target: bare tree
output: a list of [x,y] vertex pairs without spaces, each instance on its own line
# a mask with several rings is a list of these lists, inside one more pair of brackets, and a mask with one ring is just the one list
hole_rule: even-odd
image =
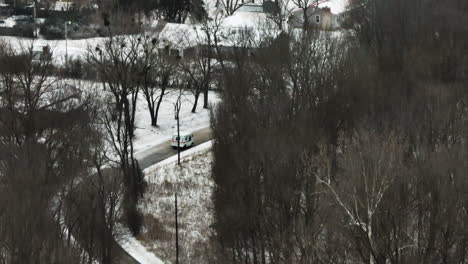
[[34,60],[33,43],[22,47],[19,53],[7,45],[1,47],[0,52],[1,67],[0,74],[0,183],[1,192],[0,241],[4,250],[2,263],[46,263],[55,262],[80,263],[81,247],[67,240],[67,234],[60,220],[64,214],[62,205],[64,197],[60,194],[65,186],[71,186],[75,180],[87,174],[90,167],[91,153],[98,137],[93,120],[94,106],[90,97],[82,93],[79,88],[68,84],[53,76],[52,58],[46,55],[39,60]]
[[101,46],[97,46],[95,49],[89,48],[87,58],[88,62],[94,67],[99,74],[104,90],[109,90],[112,96],[107,102],[107,108],[104,117],[104,125],[111,143],[120,160],[120,165],[123,172],[125,189],[124,207],[127,224],[134,234],[137,234],[141,225],[141,218],[136,207],[139,198],[143,192],[143,176],[134,155],[134,145],[135,117],[138,95],[140,91],[141,78],[141,72],[140,55],[142,51],[142,40],[139,36],[122,37],[110,36]]
[[[194,96],[194,101],[192,109],[192,113],[195,113],[198,103],[199,96],[203,93],[204,96],[203,107],[208,109],[208,97],[209,89],[213,81],[212,75],[213,73],[213,69],[217,63],[212,54],[214,45],[213,44],[213,38],[219,28],[216,21],[212,23],[206,20],[201,26],[200,30],[196,29],[196,39],[198,48],[200,52],[191,56],[186,56],[181,62],[179,66],[182,71],[183,80],[187,85],[187,86]],[[190,40],[186,39],[188,43]]]
[[167,56],[166,55],[167,49],[158,50],[159,41],[155,38],[150,39],[145,36],[142,44],[144,48],[142,62],[142,74],[141,89],[147,103],[149,112],[151,119],[151,126],[157,126],[157,121],[160,107],[164,97],[168,93],[167,90],[175,74],[176,68],[176,61]]
[[229,16],[233,14],[244,2],[244,0],[217,0],[216,3],[216,7],[217,7],[223,10],[227,16]]
[[[222,102],[211,118],[215,138],[213,176],[216,186],[214,193],[217,237],[224,257],[233,263],[459,263],[466,262],[467,249],[465,225],[466,217],[466,195],[461,191],[466,185],[465,169],[466,93],[462,88],[466,83],[466,62],[461,58],[466,51],[466,26],[460,27],[467,6],[455,1],[426,5],[426,1],[354,1],[351,16],[353,33],[345,36],[348,41],[343,45],[340,40],[322,32],[311,31],[299,36],[283,34],[274,40],[262,39],[260,47],[235,46],[229,60],[222,60]],[[447,12],[456,15],[443,17]],[[388,41],[399,36],[398,41]]]
[[[66,211],[65,222],[70,234],[72,234],[79,244],[85,251],[82,255],[82,259],[89,263],[96,261],[103,263],[114,263],[120,256],[117,241],[120,241],[120,230],[117,226],[117,222],[121,219],[123,211],[122,209],[125,190],[123,182],[123,175],[118,163],[113,162],[111,157],[112,149],[105,140],[97,141],[90,160],[96,172],[88,175],[69,188],[66,193]],[[96,96],[96,105],[101,105],[101,100]],[[105,132],[100,132],[100,138],[104,138]],[[95,114],[99,115],[99,111]]]
[[351,142],[346,144],[347,148],[341,164],[344,169],[343,178],[333,179],[330,174],[330,169],[324,166],[316,172],[317,181],[324,186],[326,190],[335,201],[339,209],[343,214],[351,231],[361,233],[360,238],[356,243],[362,253],[362,261],[369,263],[385,263],[385,258],[381,259],[383,255],[378,246],[377,239],[383,234],[378,234],[376,230],[376,218],[384,200],[391,190],[396,178],[402,176],[404,143],[395,135],[384,135],[380,137],[374,133],[367,131],[360,131],[353,137]]
[[214,18],[208,19],[204,21],[201,25],[202,36],[198,36],[199,41],[198,45],[202,47],[202,53],[197,56],[203,56],[205,60],[206,70],[203,72],[205,76],[205,80],[203,88],[203,93],[204,97],[203,104],[203,108],[207,109],[209,101],[209,89],[212,83],[213,79],[213,70],[218,64],[214,57],[216,57],[214,53],[215,49],[215,39],[218,34],[220,30],[220,18],[217,13]]
[[[344,118],[341,112],[330,112],[329,106],[333,105],[339,93],[334,88],[339,78],[321,77],[321,65],[329,64],[329,71],[338,72],[340,57],[338,46],[324,44],[324,39],[311,40],[282,34],[279,38],[261,38],[257,45],[238,46],[232,49],[232,58],[224,67],[222,102],[212,117],[213,133],[215,137],[213,175],[216,186],[214,197],[218,237],[225,250],[224,255],[234,263],[299,263],[338,262],[345,257],[327,255],[323,252],[333,251],[334,243],[340,242],[340,237],[332,235],[329,228],[320,221],[333,213],[321,202],[324,198],[320,191],[313,173],[317,165],[308,159],[317,155],[316,149],[322,144],[327,145],[327,157],[336,150],[336,145],[330,143],[329,134],[337,135],[342,128],[333,122]],[[334,121],[324,123],[326,116],[332,116]],[[303,42],[300,49],[294,45]],[[297,65],[304,65],[300,71]],[[303,78],[304,83],[297,80]]]
[[292,0],[276,0],[274,1],[275,5],[275,8],[272,13],[268,16],[277,26],[280,31],[284,30],[287,23],[292,13],[291,6],[291,4],[290,4]]
[[186,87],[194,96],[193,104],[191,112],[195,114],[198,103],[199,97],[203,90],[206,84],[206,75],[204,75],[205,71],[207,68],[207,64],[204,64],[205,60],[191,59],[190,60],[186,60],[182,63],[181,63],[180,67],[184,74],[182,80],[187,84]]

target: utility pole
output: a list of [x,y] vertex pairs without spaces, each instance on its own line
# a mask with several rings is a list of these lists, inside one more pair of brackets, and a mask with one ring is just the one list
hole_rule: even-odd
[[177,128],[177,136],[178,140],[177,144],[178,162],[179,167],[180,165],[180,130],[179,115],[181,104],[180,97],[180,93],[176,103],[176,110]]
[[37,38],[38,36],[38,29],[37,22],[36,11],[36,7],[37,1],[34,1],[33,6],[33,38]]
[[[180,165],[181,165],[180,160],[180,121],[179,116],[181,105],[181,91],[179,91],[179,95],[175,104],[175,115],[177,122],[177,145],[178,161],[177,163],[179,167],[179,173],[181,168]],[[177,198],[178,184],[178,176],[176,176],[175,198],[175,224],[176,246],[176,264],[179,264],[179,246],[178,227],[178,202]]]
[[[176,238],[176,264],[180,263],[179,262],[179,249],[178,228],[178,206],[177,201],[178,181],[178,176],[176,179],[175,205],[175,218]],[[179,96],[177,103],[177,143],[178,161],[178,165],[180,169],[180,124],[179,120],[180,120],[179,116],[180,108],[180,98]]]
[[68,37],[68,32],[67,25],[71,24],[71,22],[70,21],[66,21],[64,24],[65,30],[65,49],[66,53],[65,56],[65,66],[68,66],[68,45],[67,41]]

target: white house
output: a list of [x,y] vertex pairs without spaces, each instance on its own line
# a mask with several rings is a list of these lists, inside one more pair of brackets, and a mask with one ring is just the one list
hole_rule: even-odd
[[[306,12],[308,27],[312,28],[316,28],[322,30],[334,30],[340,27],[339,22],[339,16],[331,12],[331,10],[329,7],[325,7],[319,8],[321,7],[310,6]],[[304,25],[304,9],[300,9],[293,12],[289,19],[289,26],[293,28],[302,28]]]
[[222,40],[220,45],[226,47],[246,46],[255,47],[265,36],[276,37],[280,32],[272,17],[276,5],[271,1],[264,1],[261,3],[253,2],[245,3],[232,15],[225,18],[221,21],[221,32]]
[[[232,15],[221,20],[219,25],[220,29],[218,33],[218,46],[220,50],[227,51],[234,47],[255,48],[264,35],[275,37],[279,34],[277,27],[271,19],[272,6],[273,2],[269,1],[265,1],[262,3],[249,2],[244,4]],[[200,25],[194,24],[182,24],[166,23],[161,27],[159,36],[161,41],[160,46],[160,50],[165,49],[168,55],[185,57],[191,55],[197,49],[206,45],[206,37]]]
[[228,28],[232,30],[251,29],[257,29],[260,27],[270,27],[274,26],[274,22],[271,18],[273,10],[274,3],[271,1],[264,1],[263,3],[259,3],[251,2],[243,4],[239,9],[235,11],[233,15],[224,18],[221,24],[223,28]]

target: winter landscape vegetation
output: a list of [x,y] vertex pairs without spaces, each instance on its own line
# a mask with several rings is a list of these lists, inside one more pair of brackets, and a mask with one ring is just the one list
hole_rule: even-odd
[[27,0],[0,0],[0,264],[167,264],[171,263],[212,264],[426,264],[431,263],[468,264],[468,0]]

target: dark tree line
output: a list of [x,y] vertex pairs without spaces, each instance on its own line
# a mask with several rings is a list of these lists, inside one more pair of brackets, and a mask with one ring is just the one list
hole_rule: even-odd
[[156,10],[169,22],[178,23],[184,23],[186,20],[189,14],[197,21],[201,21],[207,17],[207,12],[204,6],[204,1],[200,0],[160,0],[156,6]]
[[468,5],[465,1],[397,0],[351,1],[347,17],[349,31],[340,38],[327,36],[323,33],[305,30],[300,33],[286,34],[272,42],[266,41],[251,53],[235,50],[234,62],[224,64],[222,102],[213,114],[212,126],[215,139],[213,177],[216,184],[214,196],[217,238],[220,250],[217,261],[231,263],[468,263],[468,252],[466,224],[468,217],[466,188],[468,183],[466,174],[467,66]]
[[[118,10],[123,11],[128,14],[143,14],[151,17],[151,15],[155,14],[160,18],[172,23],[184,23],[189,16],[196,21],[201,21],[207,18],[207,12],[205,8],[205,4],[203,0],[130,0],[102,0],[100,5],[103,11],[108,12],[112,10],[111,14]],[[111,7],[111,10],[107,9]]]
[[[41,61],[33,60],[33,45],[22,47],[20,51],[13,50],[9,45],[2,43],[0,50],[0,187],[0,209],[0,263],[90,263],[94,260],[102,260],[96,250],[90,256],[86,250],[89,244],[74,239],[65,223],[69,218],[80,222],[85,218],[80,214],[74,219],[66,208],[66,201],[82,179],[89,177],[89,171],[95,167],[95,158],[103,139],[97,129],[95,115],[98,109],[92,94],[84,93],[79,84],[64,81],[54,76],[54,68],[50,57],[44,57]],[[86,186],[86,191],[94,196],[96,189],[104,187],[99,183],[94,186]],[[100,195],[100,203],[107,207],[109,199],[108,193]],[[96,244],[102,245],[104,240],[96,240]],[[97,229],[97,223],[93,221],[92,226]]]
[[[0,164],[0,262],[7,263],[113,263],[119,259],[117,222],[125,223],[135,234],[139,232],[142,222],[137,206],[144,189],[143,175],[134,156],[135,118],[138,96],[146,100],[153,125],[157,127],[157,119],[160,105],[170,86],[177,84],[174,80],[179,79],[181,87],[189,86],[177,71],[184,69],[184,74],[192,74],[194,80],[202,80],[199,87],[204,96],[204,107],[208,108],[208,90],[211,84],[212,61],[194,56],[193,61],[201,64],[202,77],[197,67],[183,67],[180,59],[168,56],[169,47],[162,48],[157,35],[136,34],[129,36],[114,36],[112,30],[118,26],[111,22],[116,18],[103,13],[102,17],[109,37],[98,46],[88,49],[86,66],[100,82],[90,88],[90,83],[61,79],[62,70],[53,65],[52,56],[34,57],[33,43],[17,51],[2,42],[0,49]],[[140,32],[132,20],[128,27],[131,32]]]

